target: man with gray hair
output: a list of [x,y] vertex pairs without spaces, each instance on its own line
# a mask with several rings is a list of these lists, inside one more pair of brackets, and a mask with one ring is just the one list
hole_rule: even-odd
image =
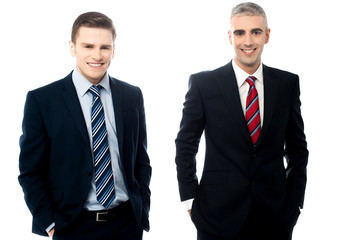
[[[262,63],[261,58],[264,45],[268,43],[270,36],[266,15],[261,7],[253,3],[242,3],[233,8],[230,21],[229,40],[234,49],[235,55],[231,62],[220,68],[191,75],[189,82],[189,89],[186,95],[180,129],[176,139],[176,160],[180,197],[185,204],[197,229],[198,240],[290,240],[303,204],[306,182],[306,168],[308,160],[308,152],[301,110],[299,77],[295,74],[266,66]],[[205,132],[206,151],[202,179],[198,182],[196,171],[196,156],[201,136]]]

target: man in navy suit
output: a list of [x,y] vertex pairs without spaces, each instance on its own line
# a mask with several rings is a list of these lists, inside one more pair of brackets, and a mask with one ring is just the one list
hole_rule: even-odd
[[[142,239],[143,230],[149,231],[148,215],[150,206],[150,188],[151,168],[147,152],[146,127],[142,93],[139,88],[109,76],[107,70],[114,55],[114,44],[116,32],[111,19],[99,12],[89,12],[81,15],[74,21],[70,45],[71,54],[76,58],[76,68],[65,78],[28,93],[25,105],[23,124],[23,133],[20,139],[21,151],[19,161],[20,174],[19,181],[23,189],[26,202],[33,217],[33,232],[40,235],[49,236],[55,239]],[[104,143],[106,167],[110,169],[107,181],[107,189],[112,189],[107,197],[99,197],[98,188],[94,175],[95,142],[99,140],[92,140],[94,135],[92,105],[95,98],[89,89],[93,87],[98,88],[102,110],[102,127],[105,123],[105,136],[100,142]],[[100,199],[110,199],[106,205]]]
[[[232,9],[229,39],[235,53],[233,60],[226,65],[215,70],[202,72],[190,76],[189,89],[186,95],[180,129],[176,139],[176,160],[180,197],[185,203],[197,230],[198,240],[287,240],[291,239],[293,230],[303,205],[306,181],[306,167],[308,160],[308,154],[300,108],[301,104],[300,99],[299,77],[291,73],[266,66],[261,61],[261,56],[264,46],[269,40],[270,34],[265,13],[261,7],[252,3],[242,3]],[[196,156],[201,136],[204,131],[205,136],[206,150],[202,177],[199,183],[196,172]],[[250,117],[247,116],[254,107]]]

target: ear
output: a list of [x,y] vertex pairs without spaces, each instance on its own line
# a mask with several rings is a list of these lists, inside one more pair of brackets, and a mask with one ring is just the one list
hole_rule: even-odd
[[76,55],[75,47],[75,43],[74,43],[70,40],[69,42],[70,52],[73,57],[77,56]]
[[231,30],[228,30],[228,35],[230,44],[233,45],[232,37],[232,33]]
[[115,44],[113,44],[112,56],[112,60],[114,58],[115,50]]
[[266,38],[265,43],[266,45],[269,41],[270,37],[270,28],[267,28],[266,33]]

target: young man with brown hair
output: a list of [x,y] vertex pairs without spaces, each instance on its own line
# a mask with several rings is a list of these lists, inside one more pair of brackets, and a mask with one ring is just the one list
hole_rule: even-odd
[[65,78],[28,93],[25,105],[23,124],[23,133],[20,139],[19,180],[25,195],[25,200],[33,216],[33,232],[44,236],[48,235],[54,239],[119,239],[138,240],[142,239],[143,230],[149,231],[148,215],[150,206],[150,188],[151,168],[146,149],[147,143],[145,117],[141,89],[109,76],[107,72],[114,54],[114,43],[116,32],[111,19],[101,13],[95,12],[81,14],[74,22],[70,45],[71,54],[76,58],[76,68]]

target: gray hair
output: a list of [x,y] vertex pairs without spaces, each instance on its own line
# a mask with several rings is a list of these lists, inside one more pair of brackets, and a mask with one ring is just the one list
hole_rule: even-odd
[[262,7],[254,3],[250,2],[247,2],[239,4],[232,9],[231,14],[231,18],[235,16],[263,16],[265,19],[267,25],[267,17],[265,12]]

